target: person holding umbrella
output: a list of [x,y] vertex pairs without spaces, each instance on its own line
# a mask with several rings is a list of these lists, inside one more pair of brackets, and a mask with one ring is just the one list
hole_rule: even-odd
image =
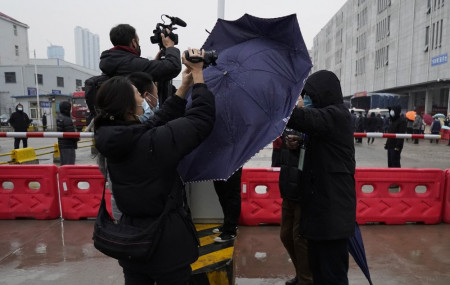
[[326,70],[321,70],[309,76],[302,91],[303,99],[310,97],[315,108],[294,108],[286,127],[305,133],[307,138],[304,149],[300,150],[298,169],[302,171],[302,178],[300,184],[300,200],[302,211],[300,227],[300,234],[307,239],[309,262],[315,284],[348,284],[349,252],[349,240],[355,233],[356,211],[355,174],[355,152],[353,140],[353,127],[351,123],[351,115],[343,102],[343,97],[339,79],[334,73]]

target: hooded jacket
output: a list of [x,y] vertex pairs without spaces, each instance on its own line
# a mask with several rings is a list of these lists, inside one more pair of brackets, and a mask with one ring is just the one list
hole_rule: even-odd
[[333,72],[322,70],[311,75],[306,82],[302,92],[309,96],[313,102],[314,108],[295,108],[287,125],[291,128],[306,134],[305,153],[301,183],[303,194],[301,198],[302,214],[300,233],[308,239],[319,240],[331,240],[349,238],[354,234],[356,215],[356,199],[354,173],[355,167],[353,130],[351,114],[343,103],[343,98],[339,80]]
[[[59,106],[60,112],[58,116],[56,121],[57,127],[57,132],[76,132],[71,117],[70,109],[71,111],[71,104],[68,102],[61,102]],[[60,149],[77,149],[77,143],[79,140],[79,138],[58,138],[58,145]]]
[[[396,106],[390,107],[388,108],[389,112],[392,110],[395,112],[394,116],[390,116],[390,125],[389,125],[387,133],[402,133],[400,134],[406,133],[407,123],[405,119],[400,116],[401,111],[401,107],[398,105]],[[393,149],[398,148],[396,149],[402,150],[404,143],[404,139],[391,138],[387,138],[385,146],[385,149]]]
[[10,125],[13,127],[15,132],[26,132],[29,125],[30,125],[31,121],[28,116],[23,110],[21,111],[18,110],[19,105],[20,106],[24,107],[20,104],[19,103],[16,107],[16,112],[12,113],[9,120]]
[[215,107],[214,96],[208,90],[205,84],[195,84],[192,93],[192,107],[185,111],[186,101],[176,96],[169,96],[160,109],[144,124],[112,121],[110,125],[102,126],[95,130],[95,141],[97,150],[106,158],[108,170],[113,187],[114,197],[123,219],[132,224],[144,225],[150,220],[159,216],[163,210],[169,194],[176,187],[175,196],[178,210],[169,213],[165,222],[163,233],[152,260],[147,264],[137,263],[121,260],[121,264],[136,266],[148,266],[155,270],[172,270],[190,264],[198,258],[198,245],[196,237],[196,232],[191,220],[182,182],[176,168],[180,160],[200,144],[209,134],[213,127],[215,119]]
[[127,75],[133,72],[144,72],[150,74],[155,81],[167,81],[176,77],[181,71],[182,66],[181,65],[180,52],[177,48],[173,47],[166,48],[165,53],[165,58],[160,60],[149,60],[141,57],[136,54],[131,52],[127,49],[120,46],[117,46],[109,50],[102,52],[99,65],[102,72],[109,76],[120,75]]

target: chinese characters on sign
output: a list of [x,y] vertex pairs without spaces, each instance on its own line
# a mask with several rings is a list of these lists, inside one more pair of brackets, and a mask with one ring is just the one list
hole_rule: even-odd
[[431,66],[434,66],[442,64],[447,63],[448,59],[448,54],[442,54],[444,55],[440,55],[432,58],[431,61]]

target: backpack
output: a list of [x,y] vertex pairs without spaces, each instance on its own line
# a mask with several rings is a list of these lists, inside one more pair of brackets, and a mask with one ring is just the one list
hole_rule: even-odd
[[89,78],[85,80],[85,97],[86,103],[90,112],[90,118],[94,118],[96,115],[96,105],[95,107],[96,96],[97,92],[100,87],[102,83],[111,78],[107,75],[105,74],[101,74],[103,75],[94,76]]

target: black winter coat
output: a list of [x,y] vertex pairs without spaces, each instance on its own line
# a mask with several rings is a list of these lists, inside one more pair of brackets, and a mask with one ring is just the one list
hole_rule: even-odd
[[[60,113],[57,118],[56,122],[57,126],[57,132],[76,132],[70,115],[71,105],[69,102],[62,102],[60,105]],[[79,138],[58,138],[58,145],[60,149],[77,149],[77,143],[79,140]]]
[[[145,224],[147,220],[160,216],[169,194],[174,187],[178,188],[176,195],[178,210],[170,213],[165,221],[163,234],[161,240],[151,261],[146,264],[132,262],[131,266],[147,266],[155,270],[168,271],[193,263],[198,257],[198,243],[194,226],[190,217],[183,186],[177,171],[177,166],[180,160],[200,144],[209,134],[213,127],[215,119],[215,103],[214,96],[208,90],[205,84],[195,84],[192,93],[192,107],[185,111],[186,101],[176,96],[171,96],[165,101],[160,110],[144,124],[129,124],[111,121],[111,125],[99,127],[95,133],[96,147],[107,160],[107,166],[114,189],[114,196],[118,207],[127,221],[136,224]],[[121,264],[130,262],[121,260]]]
[[[406,128],[407,124],[406,119],[400,117],[401,107],[399,106],[395,106],[391,108],[389,108],[389,110],[394,110],[395,114],[395,116],[390,118],[391,123],[389,125],[387,133],[399,133],[401,134],[406,133]],[[404,143],[404,139],[388,138],[385,145],[385,149],[393,149],[398,148],[396,149],[402,150]]]
[[307,137],[303,173],[301,182],[305,193],[301,200],[302,208],[302,216],[300,233],[308,239],[319,240],[331,240],[348,238],[354,235],[356,216],[356,203],[355,182],[354,178],[355,168],[353,129],[351,122],[351,115],[343,102],[340,84],[338,78],[330,71],[318,71],[310,76],[307,80],[304,89],[306,93],[312,100],[315,108],[295,108],[287,125],[292,128],[305,133]]
[[26,113],[22,111],[18,111],[16,106],[16,112],[12,113],[9,120],[10,125],[12,126],[15,132],[26,132],[31,122],[31,121]]
[[[298,168],[300,148],[294,150],[288,149],[286,145],[285,138],[288,134],[292,134],[300,136],[303,142],[303,138],[301,133],[293,131],[288,131],[284,130],[282,137],[283,142],[280,151],[280,168],[279,183],[279,187],[281,198],[286,199],[293,201],[299,201],[301,193],[300,188],[301,170],[300,172]],[[304,144],[301,141],[300,145]]]
[[180,73],[182,68],[181,64],[180,51],[174,47],[170,47],[165,50],[165,59],[159,60],[149,60],[141,57],[127,50],[123,49],[120,46],[115,48],[102,52],[99,65],[102,72],[110,76],[117,75],[127,75],[133,72],[143,72],[148,73],[152,76],[154,81],[167,81],[173,79]]

